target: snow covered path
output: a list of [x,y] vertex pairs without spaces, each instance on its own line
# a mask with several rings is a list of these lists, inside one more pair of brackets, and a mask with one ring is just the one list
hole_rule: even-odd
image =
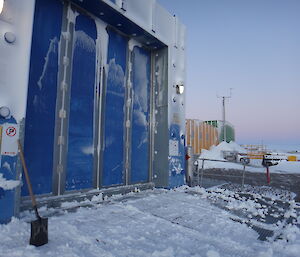
[[92,207],[86,208],[80,208],[75,212],[65,212],[62,216],[49,217],[49,244],[38,248],[28,245],[30,233],[30,225],[23,220],[14,219],[9,225],[0,225],[0,256],[10,257],[19,256],[25,257],[50,256],[74,257],[79,256],[201,256],[209,257],[228,256],[258,256],[262,257],[281,256],[299,256],[300,230],[294,225],[289,233],[289,241],[264,242],[257,240],[258,234],[246,225],[230,220],[231,214],[212,205],[206,197],[200,197],[196,194],[185,193],[187,189],[183,188],[176,190],[150,190],[138,193],[134,193],[124,196],[115,196],[101,203],[94,203]]

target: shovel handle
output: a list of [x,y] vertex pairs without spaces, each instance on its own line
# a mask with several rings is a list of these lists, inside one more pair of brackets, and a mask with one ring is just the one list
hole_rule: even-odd
[[18,145],[20,156],[21,161],[22,163],[23,169],[25,176],[28,187],[28,188],[32,203],[34,209],[36,210],[37,206],[36,200],[32,190],[32,186],[30,180],[27,168],[25,161],[24,155],[21,144],[20,140],[18,140]]

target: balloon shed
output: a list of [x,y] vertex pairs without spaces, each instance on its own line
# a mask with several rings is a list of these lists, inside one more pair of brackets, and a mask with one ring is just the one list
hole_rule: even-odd
[[0,152],[0,223],[6,223],[14,216],[30,206],[29,195],[18,152],[18,139],[23,150],[33,190],[39,203],[54,206],[62,201],[87,197],[104,192],[108,194],[129,192],[137,188],[144,189],[156,187],[173,188],[185,184],[185,90],[185,28],[175,16],[171,15],[154,0],[5,0],[0,15]]

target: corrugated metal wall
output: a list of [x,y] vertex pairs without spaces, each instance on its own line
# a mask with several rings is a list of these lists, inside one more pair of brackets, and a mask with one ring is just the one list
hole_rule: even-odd
[[186,126],[187,144],[188,146],[192,146],[195,154],[200,154],[202,149],[209,149],[211,146],[216,145],[219,143],[218,137],[219,139],[219,137],[217,129],[213,126],[202,121],[194,119],[187,119],[186,122]]

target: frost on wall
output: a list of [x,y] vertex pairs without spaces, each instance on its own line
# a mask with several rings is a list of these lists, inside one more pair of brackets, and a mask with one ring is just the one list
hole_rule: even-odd
[[170,159],[170,163],[169,176],[173,175],[171,176],[173,176],[177,175],[182,174],[183,167],[182,166],[182,161],[179,159],[172,158]]
[[[63,6],[60,1],[46,0],[41,1],[36,1],[31,51],[30,62],[30,66],[26,114],[24,148],[25,156],[31,175],[33,190],[36,194],[50,193],[52,189],[53,154],[54,142],[55,120],[56,107],[57,87],[59,64],[59,40],[61,37]],[[22,189],[22,195],[25,196],[29,194],[25,180]]]
[[135,54],[135,59],[134,81],[136,85],[133,90],[133,102],[134,104],[133,121],[137,126],[144,127],[144,132],[141,138],[138,148],[144,143],[148,142],[148,124],[149,120],[148,116],[149,112],[149,86],[150,82],[149,77],[149,69],[148,56],[144,54],[137,50],[133,53]]
[[127,51],[128,41],[126,37],[124,37],[113,30],[107,30],[109,37],[107,59],[106,71],[105,96],[103,100],[105,104],[104,115],[104,131],[103,168],[103,184],[104,186],[124,184],[124,168],[123,170],[124,162],[124,139],[125,95],[125,73],[127,65]]
[[90,53],[94,53],[96,48],[95,41],[94,39],[90,37],[87,33],[81,30],[77,31],[75,31],[75,38],[74,36],[75,43],[75,47],[84,49],[86,52]]
[[107,90],[108,93],[113,93],[111,94],[117,95],[121,97],[124,97],[124,84],[125,74],[122,68],[119,64],[116,63],[116,59],[114,58],[110,60],[108,66],[108,83],[111,85]]
[[94,158],[93,153],[94,141],[94,103],[95,93],[96,71],[96,48],[97,30],[96,25],[93,19],[86,15],[81,14],[76,17],[72,63],[71,92],[69,112],[69,120],[67,166],[66,183],[66,189],[71,190],[76,189],[91,188],[93,184],[93,168]]
[[134,46],[132,53],[132,98],[133,102],[132,125],[132,147],[131,176],[132,182],[145,182],[148,180],[149,150],[149,139],[150,135],[149,130],[150,102],[150,59],[151,61],[150,52],[138,46]]
[[[0,189],[7,190],[11,190],[17,187],[18,185],[19,187],[20,181],[12,180],[7,180],[2,176],[4,175],[0,173]],[[1,195],[0,197],[1,199]]]
[[41,72],[38,80],[36,83],[39,90],[36,91],[32,100],[32,104],[35,108],[35,112],[46,113],[50,112],[49,111],[47,101],[48,95],[43,91],[43,87],[50,87],[49,82],[55,85],[56,83],[55,79],[57,78],[53,75],[53,69],[56,65],[58,53],[58,47],[59,41],[57,37],[52,38],[54,39],[50,39],[48,50],[44,58],[43,68]]
[[[50,39],[50,42],[48,50],[46,55],[44,59],[45,59],[45,61],[43,67],[42,73],[37,83],[40,90],[42,90],[43,86],[43,81],[47,72],[47,69],[51,69],[51,67],[49,67],[49,63],[51,60],[51,55],[52,55],[56,56],[58,52],[58,45],[59,41],[57,37],[52,38],[54,39]],[[37,100],[36,98],[35,100]]]

